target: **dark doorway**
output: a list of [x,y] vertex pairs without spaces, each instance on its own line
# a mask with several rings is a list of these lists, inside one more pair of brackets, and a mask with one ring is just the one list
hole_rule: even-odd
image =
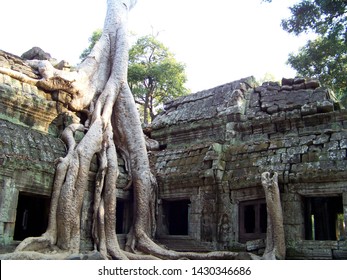
[[163,202],[163,206],[164,214],[166,217],[166,219],[168,230],[169,235],[188,235],[188,216],[189,210],[190,200],[176,200],[172,201],[164,200]]
[[343,234],[340,232],[345,230],[343,222],[341,227],[339,223],[339,217],[343,215],[343,211],[342,196],[337,196],[333,197],[304,197],[305,211],[305,240],[337,240]]
[[20,192],[19,194],[18,201],[16,219],[14,236],[14,240],[18,240],[20,241],[28,237],[33,236],[33,237],[42,235],[46,230],[48,223],[48,218],[50,202],[50,198],[49,197],[30,194]]
[[129,200],[121,199],[117,198],[116,213],[116,233],[119,234],[126,234],[129,232],[133,217],[133,211],[132,204]]

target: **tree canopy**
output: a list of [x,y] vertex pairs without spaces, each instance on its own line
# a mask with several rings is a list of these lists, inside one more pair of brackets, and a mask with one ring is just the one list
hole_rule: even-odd
[[[298,53],[289,55],[288,63],[297,71],[299,75],[308,76],[315,76],[325,85],[330,87],[338,94],[340,98],[346,98],[347,92],[347,0],[302,0],[290,8],[291,16],[287,19],[283,19],[281,25],[284,30],[295,35],[311,32],[317,34],[316,39],[308,41],[306,45],[301,48]],[[265,2],[272,2],[272,0],[262,0]]]
[[186,95],[189,91],[183,86],[186,81],[185,66],[176,60],[174,56],[163,43],[161,43],[154,35],[147,35],[138,39],[129,52],[129,58],[128,81],[136,102],[142,106],[143,110],[143,120],[145,124],[150,123],[155,116],[159,105],[179,96]]

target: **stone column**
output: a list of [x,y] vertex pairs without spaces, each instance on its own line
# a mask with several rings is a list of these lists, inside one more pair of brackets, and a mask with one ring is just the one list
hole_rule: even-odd
[[16,212],[17,208],[19,191],[16,189],[15,185],[12,181],[12,178],[8,177],[4,177],[0,184],[0,240],[0,244],[5,245],[9,245],[13,240],[16,218]]
[[344,215],[345,231],[345,240],[347,240],[347,192],[343,192],[343,211]]

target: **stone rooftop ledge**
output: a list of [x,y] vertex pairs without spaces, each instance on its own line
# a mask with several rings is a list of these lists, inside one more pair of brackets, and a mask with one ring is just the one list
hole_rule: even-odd
[[241,104],[246,97],[246,92],[254,87],[255,83],[255,79],[253,77],[249,77],[210,89],[202,91],[179,98],[170,102],[166,103],[164,107],[165,111],[156,117],[151,126],[154,129],[159,129],[166,126],[174,125],[180,123],[194,122],[194,121],[211,119],[230,112],[225,112],[233,106],[235,113],[243,113],[243,104]]
[[[53,100],[51,93],[46,92],[39,89],[35,86],[25,83],[4,74],[0,74],[0,118],[22,126],[29,127],[42,132],[57,135],[59,134],[56,121],[60,113],[67,111],[63,106],[57,106],[58,102]],[[34,79],[39,79],[38,73],[35,72],[24,60],[19,57],[0,50],[0,67],[6,68],[20,72]]]

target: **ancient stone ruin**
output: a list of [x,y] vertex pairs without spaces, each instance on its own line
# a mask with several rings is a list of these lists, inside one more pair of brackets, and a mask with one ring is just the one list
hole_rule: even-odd
[[[243,251],[262,254],[265,247],[267,220],[265,197],[261,182],[261,174],[266,171],[277,172],[284,215],[284,228],[288,259],[347,259],[346,224],[347,220],[347,111],[335,99],[332,93],[314,80],[297,78],[293,79],[283,79],[281,83],[270,82],[257,86],[251,77],[183,97],[166,104],[164,112],[155,119],[150,128],[145,129],[146,134],[160,143],[160,150],[150,152],[151,165],[159,186],[157,196],[157,224],[156,241],[174,250],[204,252],[218,250]],[[86,116],[73,114],[64,106],[67,95],[62,92],[49,93],[0,73],[0,252],[10,251],[21,240],[29,236],[38,236],[45,231],[55,170],[55,161],[66,153],[66,149],[59,136],[63,128],[74,118]],[[120,172],[117,197],[117,233],[120,243],[124,246],[132,217],[132,193],[126,187],[128,180],[125,162],[119,161]],[[36,74],[19,57],[0,51],[0,66],[19,71],[34,78]],[[90,186],[83,208],[83,238],[82,247],[89,251],[92,245],[89,233],[91,212],[90,203],[94,186]],[[95,176],[96,167],[91,166],[90,177]]]

